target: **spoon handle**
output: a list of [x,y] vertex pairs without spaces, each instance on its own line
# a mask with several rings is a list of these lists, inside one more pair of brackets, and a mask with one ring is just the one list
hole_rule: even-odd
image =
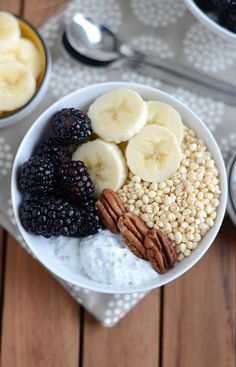
[[162,79],[168,79],[167,82],[172,84],[174,78],[182,79],[188,82],[197,84],[212,90],[218,97],[230,102],[228,103],[235,105],[236,101],[236,86],[227,83],[213,78],[181,65],[175,64],[167,60],[163,60],[157,57],[152,56],[148,56],[137,51],[133,51],[132,55],[129,55],[130,60],[142,66],[146,66],[155,70],[156,69],[162,75]]

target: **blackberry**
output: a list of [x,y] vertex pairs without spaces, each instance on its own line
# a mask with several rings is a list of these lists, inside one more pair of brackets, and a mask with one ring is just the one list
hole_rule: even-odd
[[37,155],[46,157],[50,159],[55,166],[59,166],[61,164],[70,160],[70,154],[68,146],[63,146],[59,139],[55,138],[48,138],[47,140],[40,145],[37,151]]
[[209,11],[217,9],[216,8],[215,3],[214,5],[214,0],[195,0],[195,2],[200,8],[201,9],[205,11]]
[[221,24],[231,31],[235,33],[236,33],[236,8],[229,8],[231,9],[220,12],[220,24]]
[[88,197],[91,197],[94,191],[94,185],[86,168],[82,161],[71,161],[64,164],[58,169],[58,176],[59,184],[62,190],[66,192],[69,196],[75,199],[80,199],[84,200]]
[[68,144],[79,144],[85,141],[87,137],[91,135],[92,131],[91,122],[90,118],[86,114],[81,111],[77,109],[71,108],[65,108],[58,112],[53,116],[52,121],[53,129],[56,135],[63,143]]
[[75,207],[67,201],[61,198],[52,197],[41,198],[33,197],[26,200],[24,200],[20,209],[20,218],[23,226],[28,232],[46,237],[57,236],[61,235],[66,236],[79,236],[79,230],[81,223],[81,214],[79,208]]
[[99,217],[95,207],[95,202],[93,198],[91,198],[84,202],[81,202],[79,208],[80,206],[80,210],[82,218],[82,222],[79,230],[79,234],[81,237],[85,237],[96,233],[100,230],[98,229],[104,229],[104,227]]
[[44,194],[52,192],[54,188],[54,166],[52,162],[46,157],[34,156],[28,160],[23,164],[19,177],[19,183],[23,191],[33,194]]
[[232,7],[236,6],[236,0],[212,0],[212,1],[217,8],[220,9],[228,9]]

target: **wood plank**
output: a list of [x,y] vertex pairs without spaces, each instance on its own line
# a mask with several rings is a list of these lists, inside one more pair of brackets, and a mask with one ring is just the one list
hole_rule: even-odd
[[34,0],[24,0],[24,17],[30,21],[35,25],[38,26],[42,25],[45,20],[49,17],[56,14],[61,9],[67,4],[69,0],[40,0],[42,1]]
[[113,328],[103,328],[96,323],[90,315],[86,312],[84,323],[84,337],[83,360],[83,367],[128,367],[132,366],[139,367],[157,367],[159,355],[159,328],[160,306],[160,290],[155,290],[147,296],[136,306],[130,312],[127,316],[123,319]]
[[1,303],[1,298],[2,284],[3,268],[4,268],[3,259],[3,254],[4,250],[3,252],[4,244],[4,231],[2,227],[0,227],[0,305]]
[[6,10],[16,13],[14,14],[19,14],[20,12],[20,0],[1,0],[0,3],[0,9],[2,10]]
[[79,335],[80,331],[79,310],[78,304],[74,301],[57,281],[25,252],[16,242],[12,237],[9,237],[8,243],[5,282],[4,307],[3,318],[1,367],[43,367],[47,366],[68,367],[77,367],[79,355]]
[[185,367],[214,366],[235,367],[235,278],[236,248],[235,227],[227,218],[215,242],[205,256],[195,267],[182,277],[165,287],[164,298],[164,317],[163,362],[162,367]]

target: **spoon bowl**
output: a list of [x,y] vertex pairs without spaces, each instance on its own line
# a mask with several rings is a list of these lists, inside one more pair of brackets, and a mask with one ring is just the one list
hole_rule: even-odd
[[90,64],[94,62],[96,63],[98,62],[105,65],[115,61],[120,58],[119,41],[110,29],[103,25],[93,22],[90,18],[86,17],[79,13],[76,13],[66,28],[64,37],[63,42],[67,42],[80,56],[84,57],[88,60]]

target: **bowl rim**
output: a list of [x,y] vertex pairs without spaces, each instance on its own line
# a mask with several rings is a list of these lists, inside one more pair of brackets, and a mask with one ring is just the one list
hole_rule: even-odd
[[228,182],[228,198],[227,209],[230,216],[235,225],[236,225],[236,204],[233,198],[232,193],[232,176],[233,170],[236,166],[236,151],[230,159],[227,166]]
[[14,13],[10,12],[12,14],[17,18],[19,19],[32,29],[32,31],[36,34],[40,41],[42,45],[44,51],[45,59],[45,66],[44,71],[42,77],[42,79],[35,92],[29,101],[18,109],[8,113],[6,116],[0,116],[0,127],[3,122],[5,127],[5,123],[13,117],[16,116],[28,107],[31,103],[38,95],[41,91],[42,86],[43,86],[46,79],[46,77],[49,71],[49,67],[51,59],[50,58],[50,54],[48,46],[39,32],[36,28],[36,27],[32,25],[29,21],[18,15]]
[[[108,294],[145,292],[159,287],[172,281],[184,274],[200,260],[212,244],[219,230],[223,220],[226,208],[227,198],[227,177],[224,162],[218,145],[210,131],[200,118],[186,105],[171,95],[156,88],[136,83],[114,81],[111,82],[95,84],[79,89],[55,102],[40,115],[33,124],[24,137],[20,145],[16,154],[13,166],[11,180],[11,193],[14,216],[18,227],[24,240],[33,252],[40,263],[55,275],[64,281],[66,281],[76,286],[94,291]],[[78,94],[76,93],[87,93],[89,96],[89,91],[94,88],[100,88],[102,93],[106,93],[101,88],[108,86],[109,90],[119,88],[130,88],[135,90],[142,88],[144,92],[158,92],[160,96],[168,99],[170,104],[172,101],[189,113],[196,119],[206,133],[214,148],[214,156],[217,157],[218,162],[217,167],[220,174],[221,202],[214,225],[211,229],[211,235],[208,242],[204,244],[199,255],[197,252],[194,259],[188,258],[189,262],[182,267],[178,272],[170,275],[168,280],[163,280],[159,279],[158,285],[149,285],[145,283],[135,286],[135,289],[130,289],[127,287],[118,287],[92,281],[94,284],[87,285],[83,280],[79,283],[75,281],[69,276],[61,274],[56,267],[43,258],[38,254],[27,240],[27,233],[22,226],[19,218],[18,209],[16,203],[16,195],[19,190],[17,187],[17,166],[23,145],[37,125],[44,121],[49,111],[62,102],[72,98]],[[213,148],[209,151],[212,152]]]
[[221,37],[231,41],[236,41],[236,34],[235,34],[229,30],[213,20],[206,14],[204,12],[193,0],[184,0],[186,5],[195,17],[209,29],[216,34]]

